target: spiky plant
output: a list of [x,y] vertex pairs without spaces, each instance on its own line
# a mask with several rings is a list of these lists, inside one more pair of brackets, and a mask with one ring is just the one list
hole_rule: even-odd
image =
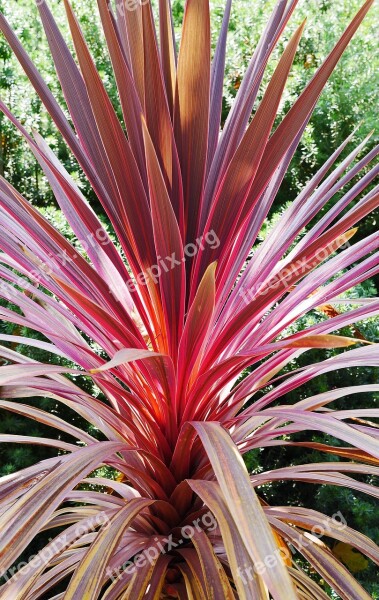
[[[260,487],[280,479],[341,486],[378,496],[377,488],[349,475],[378,475],[378,431],[368,418],[379,417],[379,410],[333,410],[327,405],[351,393],[379,391],[378,384],[337,389],[286,406],[286,394],[322,373],[354,366],[379,366],[378,347],[365,344],[282,377],[281,370],[307,349],[345,347],[357,341],[333,334],[347,325],[378,314],[379,300],[362,299],[354,307],[290,337],[287,328],[317,306],[339,304],[338,296],[379,271],[378,234],[350,244],[357,223],[379,204],[377,186],[351,205],[378,172],[378,166],[368,167],[378,148],[354,162],[367,140],[337,162],[352,136],[341,145],[300,193],[261,245],[256,240],[318,98],[341,55],[373,2],[367,0],[305,89],[275,129],[274,122],[304,25],[294,31],[254,112],[254,106],[268,61],[298,1],[279,0],[254,54],[223,129],[219,133],[227,29],[232,1],[228,0],[218,43],[211,62],[209,4],[206,0],[187,0],[178,57],[168,0],[159,0],[159,36],[149,2],[97,0],[118,90],[123,123],[118,118],[97,71],[70,3],[64,1],[79,66],[61,35],[46,2],[37,2],[69,113],[60,107],[2,15],[1,29],[92,186],[119,240],[114,244],[95,213],[39,133],[30,134],[1,102],[1,108],[30,144],[82,249],[81,253],[5,180],[0,179],[1,225],[1,296],[11,304],[0,310],[0,317],[41,335],[30,337],[2,335],[1,356],[10,364],[0,367],[1,408],[57,428],[56,440],[3,434],[0,441],[52,445],[58,455],[0,480],[0,537],[1,571],[7,575],[0,592],[1,599],[132,599],[323,599],[329,597],[310,575],[313,568],[343,600],[368,599],[369,595],[330,551],[321,534],[351,545],[378,562],[378,546],[340,520],[299,506],[270,506],[262,499]],[[249,475],[241,456],[251,450],[291,443],[292,434],[312,430],[340,440],[342,445],[303,443],[343,460],[295,466]],[[55,416],[20,401],[35,396],[52,398],[75,411],[102,434],[97,438]],[[7,571],[40,533],[48,531],[54,537],[28,565],[9,578]],[[74,368],[40,363],[15,350],[15,344],[29,345],[70,361]],[[75,375],[90,377],[103,396],[93,397],[75,385]],[[304,233],[314,216],[343,188],[332,208]],[[111,469],[118,477],[105,479],[99,467]],[[249,376],[239,376],[249,366]]]

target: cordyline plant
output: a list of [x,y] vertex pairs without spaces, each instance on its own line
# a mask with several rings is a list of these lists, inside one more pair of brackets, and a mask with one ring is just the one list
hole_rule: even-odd
[[[37,3],[70,116],[59,105],[3,16],[1,29],[92,186],[119,240],[114,244],[92,208],[41,136],[28,133],[2,102],[0,107],[29,142],[82,249],[82,254],[3,178],[0,182],[1,220],[1,297],[10,303],[0,310],[1,318],[42,335],[32,337],[1,335],[1,355],[7,364],[0,368],[1,408],[57,429],[57,439],[2,435],[0,441],[53,446],[58,455],[0,479],[0,532],[1,572],[5,574],[41,532],[51,532],[50,541],[26,567],[5,579],[0,595],[4,600],[48,598],[81,599],[258,599],[329,598],[310,575],[312,568],[343,599],[370,598],[316,532],[348,544],[378,562],[378,547],[366,536],[318,512],[297,506],[270,506],[261,498],[260,486],[280,479],[343,486],[378,497],[377,488],[350,475],[379,474],[378,429],[367,418],[379,417],[379,410],[331,410],[329,403],[354,393],[379,391],[379,384],[336,389],[286,405],[286,394],[322,373],[358,366],[379,366],[378,347],[366,343],[283,376],[281,370],[307,349],[345,347],[358,341],[331,333],[379,313],[379,299],[361,299],[355,306],[291,336],[287,328],[317,306],[336,303],[338,296],[379,271],[378,234],[350,244],[357,222],[379,205],[378,186],[352,204],[378,172],[378,166],[368,167],[378,148],[356,160],[367,140],[337,162],[352,136],[339,147],[303,189],[260,246],[257,237],[323,87],[373,1],[366,2],[279,125],[273,124],[304,26],[295,29],[254,112],[254,107],[268,61],[295,8],[296,0],[279,0],[257,47],[221,133],[220,127],[226,40],[231,4],[228,0],[216,50],[211,61],[209,3],[205,0],[187,0],[178,55],[168,0],[159,0],[159,36],[149,2],[97,1],[118,89],[123,124],[119,119],[103,85],[70,4],[64,1],[78,62],[72,56],[45,1]],[[283,444],[301,445],[341,457],[341,461],[296,465],[250,476],[241,457],[248,451]],[[102,434],[99,440],[57,416],[20,402],[35,396],[51,398],[74,410]],[[19,343],[63,357],[73,368],[38,362],[16,351]],[[290,441],[292,433],[314,431],[340,439],[342,445]],[[73,382],[77,375],[88,376],[102,393],[104,401],[85,392]],[[314,216],[344,187],[330,210],[314,225]],[[105,465],[116,473],[115,480],[99,476]]]

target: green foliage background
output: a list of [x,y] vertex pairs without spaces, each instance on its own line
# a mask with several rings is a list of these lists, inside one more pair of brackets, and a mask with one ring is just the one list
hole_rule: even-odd
[[[262,238],[315,171],[356,126],[360,125],[355,141],[360,140],[376,127],[377,113],[376,109],[379,65],[377,36],[379,17],[374,8],[366,19],[344,55],[322,95],[297,151],[262,234]],[[334,44],[350,19],[362,4],[361,0],[300,0],[295,16],[274,53],[267,72],[266,83],[289,36],[297,25],[307,16],[307,24],[280,109],[281,116],[286,112]],[[98,211],[100,207],[80,169],[70,154],[5,41],[0,36],[0,96],[26,127],[39,130]],[[375,500],[343,489],[324,485],[317,489],[309,484],[298,485],[290,481],[264,487],[261,492],[265,499],[278,505],[305,505],[330,515],[340,511],[350,526],[356,528],[379,542],[379,510]],[[39,167],[20,136],[4,117],[0,114],[0,172],[26,197],[41,208],[51,221],[73,241],[73,234],[56,206],[54,198]],[[223,120],[225,120],[250,58],[275,0],[234,0],[230,25],[223,107]],[[34,0],[0,0],[0,8],[8,18],[53,92],[64,107],[64,101],[37,12]],[[75,0],[73,4],[102,77],[118,113],[119,109],[116,89],[105,44],[99,26],[95,0]],[[249,469],[256,472],[296,463],[325,461],[325,455],[305,449],[301,450],[284,446],[249,454],[246,461]],[[321,376],[303,387],[301,398],[337,387],[377,382],[379,374],[372,369],[356,369]],[[0,449],[0,475],[8,474],[49,456],[52,451],[44,447],[6,445]],[[0,432],[53,437],[54,432],[39,424],[0,411]],[[379,579],[372,565],[355,574],[375,599],[379,597]],[[51,400],[37,399],[29,401],[82,425],[77,416]],[[224,0],[211,0],[214,47],[221,24],[224,8]],[[344,399],[344,406],[351,408],[361,405],[378,406],[379,397],[354,395]],[[323,360],[336,351],[315,351],[303,354],[289,369],[296,369],[311,360]],[[378,229],[378,210],[361,223],[357,237],[361,238]],[[50,5],[68,41],[69,36],[61,0],[51,0]],[[379,323],[371,320],[358,328],[370,340],[379,342]],[[351,293],[351,297],[376,295],[377,281],[369,281]],[[173,13],[177,32],[183,15],[183,0],[173,0]],[[302,328],[326,317],[315,310],[298,324],[296,328]],[[0,322],[0,331],[23,334],[10,324]],[[33,358],[45,361],[54,360],[33,349]],[[374,132],[368,144],[369,149],[378,142],[378,130]],[[298,393],[281,400],[290,404],[300,399]],[[296,440],[311,439],[312,433],[308,432]],[[325,441],[321,435],[313,436],[314,441]],[[340,331],[345,335],[352,335],[352,330]],[[17,348],[30,354],[30,349]],[[333,444],[338,444],[338,440],[328,440]],[[88,388],[88,382],[80,382]]]

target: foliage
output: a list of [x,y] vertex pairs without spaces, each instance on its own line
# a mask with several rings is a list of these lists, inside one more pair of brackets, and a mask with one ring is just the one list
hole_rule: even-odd
[[[203,0],[187,0],[178,56],[173,41],[169,2],[159,2],[160,54],[150,3],[135,4],[132,10],[110,12],[106,0],[98,2],[120,100],[114,108],[86,44],[71,5],[64,1],[79,70],[45,2],[38,6],[66,103],[63,112],[3,16],[0,26],[111,221],[115,243],[73,179],[37,130],[32,137],[2,101],[1,109],[23,136],[39,162],[78,243],[71,243],[4,179],[0,179],[1,227],[1,295],[14,309],[0,308],[2,319],[39,335],[0,334],[2,357],[9,363],[0,367],[1,409],[23,415],[60,432],[48,438],[3,433],[1,442],[44,445],[57,449],[59,454],[0,479],[0,564],[7,578],[0,592],[4,598],[102,598],[327,598],[325,590],[347,599],[371,597],[343,564],[340,542],[378,563],[379,553],[374,541],[332,516],[300,504],[277,506],[268,503],[273,482],[295,480],[332,485],[378,497],[373,478],[378,475],[377,409],[345,409],[340,399],[379,392],[377,383],[337,388],[291,401],[291,394],[321,375],[346,369],[379,366],[377,345],[357,334],[355,323],[378,316],[378,299],[340,296],[379,272],[378,237],[375,233],[353,244],[355,225],[379,205],[378,187],[367,190],[379,170],[372,162],[379,149],[363,152],[368,140],[351,148],[352,133],[308,182],[262,241],[257,239],[321,92],[372,2],[367,0],[292,107],[281,112],[284,88],[305,26],[287,26],[296,2],[278,1],[221,132],[224,67],[229,1],[212,64],[209,7]],[[309,448],[321,452],[321,461],[276,468],[247,470],[241,456],[277,447]],[[18,401],[36,397],[49,398],[77,413],[92,429]],[[47,531],[54,537],[29,564],[8,580],[8,569]],[[291,30],[274,71],[265,77],[265,68],[283,31]],[[19,343],[63,359],[35,360],[16,350]],[[304,318],[319,310],[330,317],[304,325]],[[336,201],[320,220],[312,221],[333,197]],[[287,370],[299,357],[307,361],[298,371]],[[309,429],[320,435],[320,441],[307,441]],[[322,349],[329,353],[324,361],[312,354]]]
[[[376,74],[378,70],[377,40],[378,14],[372,11],[362,25],[361,34],[353,40],[342,58],[342,68],[332,75],[327,86],[327,93],[322,94],[274,203],[277,208],[289,200],[327,158],[331,149],[336,149],[357,123],[361,123],[360,136],[376,129],[369,143],[372,148],[379,137],[376,128]],[[296,15],[299,23],[306,17],[307,24],[284,95],[283,109],[289,107],[326,55],[341,32],[341,23],[349,21],[360,6],[360,0],[311,1],[299,3]],[[80,185],[86,196],[101,210],[84,176],[54,128],[40,101],[35,97],[27,80],[5,41],[0,39],[0,55],[2,62],[1,93],[10,108],[31,126],[36,127],[58,155],[65,167]],[[246,0],[233,0],[227,46],[222,120],[225,120],[251,56],[266,22],[268,11],[274,7],[274,0],[255,3],[254,10]],[[29,199],[41,206],[51,203],[53,197],[41,170],[31,154],[25,151],[21,136],[17,135],[0,114],[0,126],[5,144],[4,167],[6,178]],[[63,103],[63,99],[35,6],[34,0],[1,0],[0,8],[9,19],[24,45],[59,100]],[[76,0],[74,4],[88,43],[114,105],[118,104],[112,69],[104,44],[97,12],[92,10],[89,3]],[[211,17],[212,27],[212,47],[214,52],[225,8],[223,0],[213,0]],[[54,15],[71,48],[62,2],[53,0]],[[184,0],[173,0],[174,25],[179,42],[181,23],[184,11]],[[366,235],[374,230],[376,211],[364,220],[364,233],[361,226],[359,234]],[[268,77],[272,72],[276,61],[270,61],[267,68]],[[283,44],[272,55],[278,57]],[[288,41],[288,35],[284,32],[282,41]],[[359,70],[356,60],[359,55]]]

